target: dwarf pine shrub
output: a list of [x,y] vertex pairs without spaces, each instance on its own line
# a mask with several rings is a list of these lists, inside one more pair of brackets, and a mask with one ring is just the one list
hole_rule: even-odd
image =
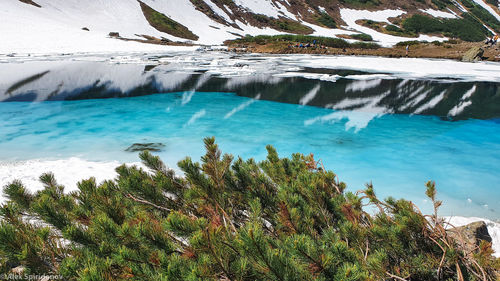
[[[50,173],[42,175],[43,190],[32,193],[17,180],[3,188],[7,201],[0,209],[0,274],[22,265],[26,274],[53,274],[71,280],[343,280],[494,280],[500,262],[492,257],[491,245],[486,243],[474,253],[465,252],[450,239],[436,213],[428,217],[424,216],[411,201],[390,198],[384,201],[377,198],[371,185],[356,193],[346,191],[346,185],[338,180],[333,172],[326,169],[310,155],[295,154],[288,158],[280,158],[274,148],[268,145],[268,158],[260,162],[233,157],[220,151],[213,138],[206,138],[206,153],[198,163],[188,157],[177,164],[185,175],[178,176],[157,157],[145,151],[139,155],[148,170],[123,165],[116,169],[118,178],[97,184],[94,177],[80,182],[77,191],[66,193]],[[427,194],[437,210],[440,204],[436,199],[435,184],[428,182]],[[377,213],[367,212],[367,208],[377,209]]]

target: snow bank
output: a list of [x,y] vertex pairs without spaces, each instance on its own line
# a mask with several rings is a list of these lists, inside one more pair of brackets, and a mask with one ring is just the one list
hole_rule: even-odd
[[[77,183],[83,179],[87,179],[91,177],[95,177],[97,183],[107,180],[114,179],[117,175],[115,168],[123,164],[117,161],[103,162],[97,162],[89,161],[74,157],[68,159],[54,160],[40,160],[42,159],[14,162],[0,162],[0,188],[16,180],[21,180],[24,185],[32,192],[43,189],[43,185],[40,183],[39,178],[42,173],[51,172],[53,173],[58,183],[66,187],[65,191],[70,192],[77,189]],[[127,165],[136,165],[143,167],[142,163],[127,163]],[[5,199],[2,192],[0,196],[0,203]]]
[[388,24],[392,24],[388,20],[388,18],[401,16],[400,15],[407,13],[401,10],[388,10],[372,11],[362,10],[344,9],[340,9],[340,13],[342,18],[351,29],[371,35],[374,41],[378,42],[383,46],[389,47],[394,45],[399,42],[411,40],[430,41],[443,41],[448,38],[424,35],[421,35],[417,38],[400,37],[378,32],[370,28],[362,26],[355,22],[359,20],[372,20],[378,22],[384,22]]
[[444,217],[445,221],[451,225],[448,227],[458,227],[466,225],[475,222],[480,221],[484,221],[487,225],[488,231],[492,239],[492,247],[495,252],[494,256],[500,258],[500,223],[496,222],[486,219],[475,217]]

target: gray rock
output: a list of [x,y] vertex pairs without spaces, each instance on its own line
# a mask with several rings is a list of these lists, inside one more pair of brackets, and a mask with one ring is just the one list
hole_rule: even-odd
[[157,152],[162,151],[165,146],[163,143],[134,143],[125,150],[125,151],[130,152],[140,152],[148,150],[149,151]]
[[486,223],[483,221],[477,221],[464,226],[454,228],[447,230],[449,236],[461,247],[469,252],[474,252],[476,248],[480,245],[481,241],[492,242],[492,238],[489,233],[487,227]]
[[120,37],[119,33],[117,32],[110,32],[109,35],[111,37]]
[[463,62],[473,62],[480,61],[484,53],[484,50],[480,47],[476,46],[467,51],[464,55],[462,59]]

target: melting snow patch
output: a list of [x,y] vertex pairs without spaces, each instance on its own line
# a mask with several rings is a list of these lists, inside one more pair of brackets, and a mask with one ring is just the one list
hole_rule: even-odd
[[280,16],[286,15],[288,17],[292,16],[292,20],[296,18],[282,5],[277,7],[272,1],[268,0],[234,0],[235,4],[247,10],[256,14],[262,14],[271,17],[277,18]]
[[231,18],[230,18],[225,11],[220,8],[210,0],[205,0],[205,2],[215,13],[223,18],[228,22],[232,22]]

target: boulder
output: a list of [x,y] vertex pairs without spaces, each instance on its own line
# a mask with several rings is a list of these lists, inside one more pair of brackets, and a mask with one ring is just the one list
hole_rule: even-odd
[[111,37],[120,37],[119,33],[117,32],[110,32],[109,35]]
[[465,53],[462,59],[463,62],[473,62],[480,61],[484,53],[484,51],[481,47],[475,46],[477,47],[473,47]]
[[481,241],[492,242],[492,238],[489,233],[487,227],[486,223],[483,221],[477,221],[464,226],[452,228],[447,231],[449,236],[460,246],[464,249],[469,252],[474,252],[476,248],[480,245]]
[[166,146],[162,143],[134,143],[125,150],[125,151],[130,152],[140,152],[148,150],[149,151],[157,152],[162,151],[162,149]]

